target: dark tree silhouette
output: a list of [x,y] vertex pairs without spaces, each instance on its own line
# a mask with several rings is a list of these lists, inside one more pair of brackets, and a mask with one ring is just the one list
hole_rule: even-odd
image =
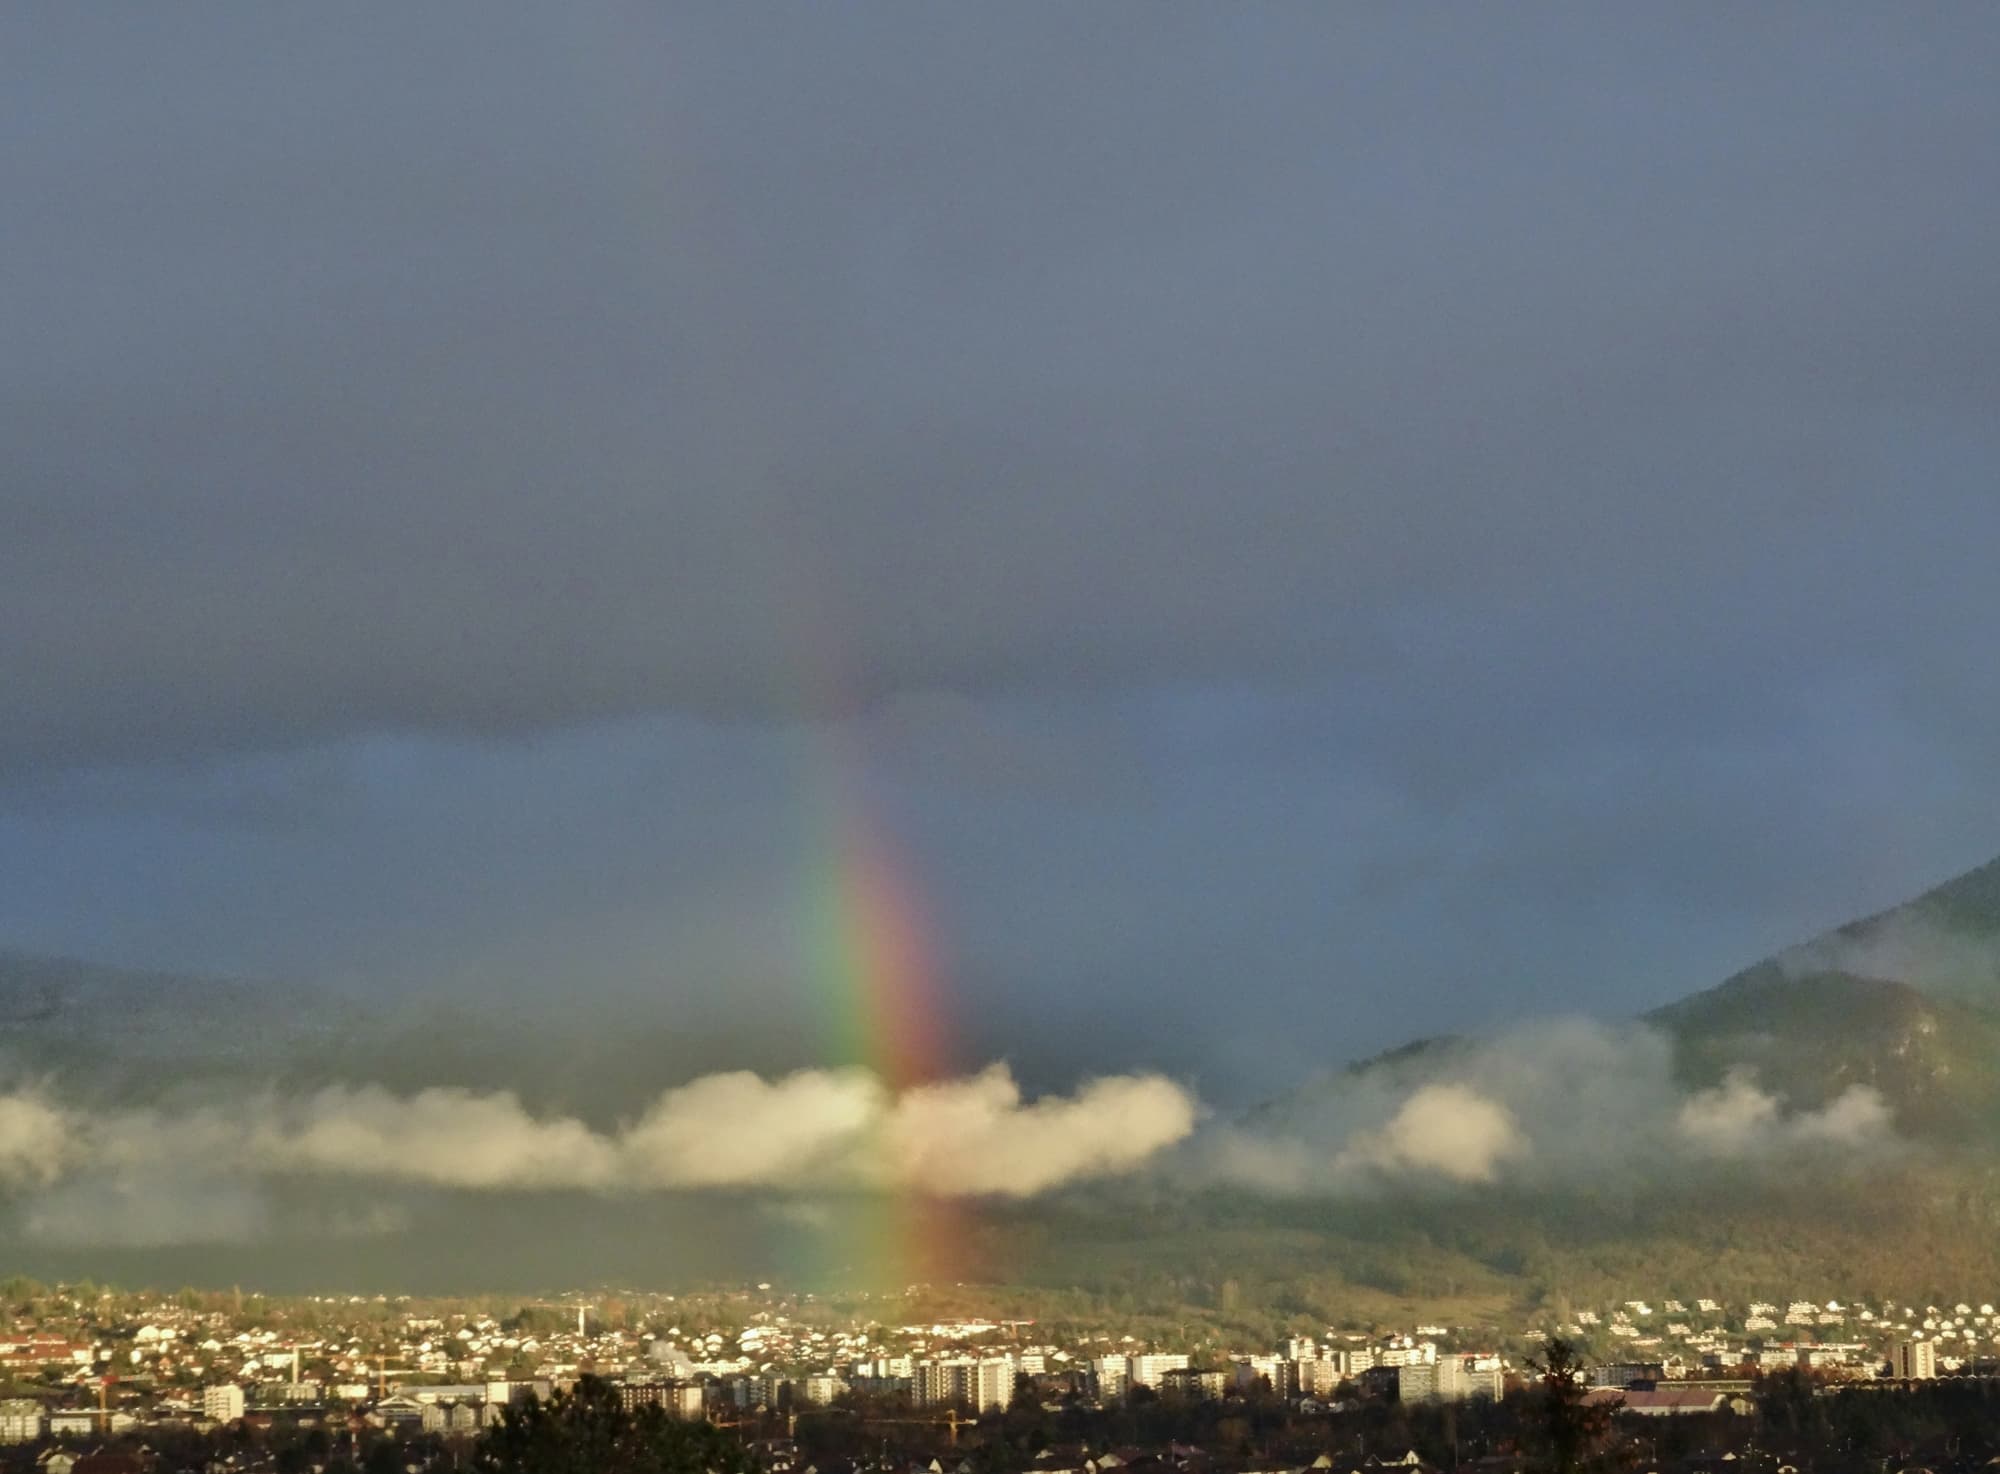
[[725,1432],[706,1422],[673,1419],[657,1406],[626,1410],[615,1387],[600,1378],[585,1376],[571,1389],[546,1401],[532,1400],[508,1407],[500,1423],[483,1433],[475,1448],[472,1467],[484,1474],[749,1474],[749,1463],[740,1445]]
[[1609,1430],[1614,1406],[1593,1402],[1576,1345],[1554,1335],[1545,1342],[1541,1358],[1528,1358],[1528,1366],[1540,1375],[1533,1398],[1544,1454],[1543,1466],[1554,1474],[1574,1474],[1585,1467],[1600,1448]]

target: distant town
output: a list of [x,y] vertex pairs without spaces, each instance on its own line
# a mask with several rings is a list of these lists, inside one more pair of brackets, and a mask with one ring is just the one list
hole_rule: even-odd
[[[1502,1402],[1536,1380],[1550,1336],[1577,1347],[1585,1402],[1623,1420],[1682,1416],[1748,1420],[1772,1377],[1806,1378],[1815,1392],[2000,1375],[2000,1313],[1990,1301],[1927,1305],[1664,1299],[1573,1309],[1496,1345],[1491,1334],[1439,1324],[1304,1329],[1275,1345],[1235,1346],[1128,1335],[1115,1326],[1054,1331],[1029,1320],[968,1318],[892,1325],[766,1286],[687,1297],[636,1294],[557,1297],[514,1306],[362,1296],[273,1298],[216,1293],[135,1294],[8,1281],[0,1330],[0,1462],[60,1474],[179,1468],[310,1471],[360,1467],[364,1449],[398,1449],[396,1468],[457,1467],[457,1456],[511,1408],[599,1378],[625,1405],[733,1429],[765,1470],[955,1469],[988,1425],[1027,1413],[1100,1430],[1100,1438],[982,1457],[979,1469],[1098,1474],[1138,1459],[1226,1470],[1261,1466],[1246,1417],[1294,1454],[1431,1465],[1415,1446],[1353,1454],[1368,1438],[1326,1431],[1364,1413],[1381,1432],[1383,1413]],[[1108,1443],[1114,1428],[1135,1439],[1146,1422],[1171,1434],[1156,1446]],[[1226,1450],[1182,1442],[1215,1428]]]

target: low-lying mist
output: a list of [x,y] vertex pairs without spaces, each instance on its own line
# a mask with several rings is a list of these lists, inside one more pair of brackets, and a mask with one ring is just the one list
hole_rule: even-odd
[[1443,1188],[1561,1187],[1669,1167],[1697,1171],[1703,1164],[1828,1153],[1851,1155],[1880,1152],[1897,1139],[1889,1103],[1871,1085],[1853,1084],[1817,1109],[1802,1108],[1761,1087],[1752,1071],[1736,1069],[1715,1085],[1692,1088],[1676,1076],[1673,1042],[1646,1025],[1556,1019],[1483,1041],[1442,1040],[1312,1084],[1235,1123],[1216,1123],[1184,1146],[1176,1167],[1192,1181],[1273,1194],[1379,1194]]
[[1245,1116],[1221,1117],[1185,1086],[1158,1074],[1106,1075],[1066,1093],[1027,1097],[1005,1064],[896,1091],[864,1069],[712,1073],[664,1090],[628,1116],[608,1123],[526,1105],[515,1091],[442,1086],[407,1091],[356,1081],[295,1090],[220,1083],[198,1093],[181,1087],[147,1103],[91,1101],[54,1079],[18,1080],[0,1096],[0,1188],[8,1239],[34,1247],[141,1249],[281,1240],[408,1242],[442,1211],[489,1202],[518,1218],[526,1211],[611,1222],[648,1199],[758,1212],[794,1235],[813,1233],[819,1203],[888,1192],[929,1199],[1021,1200],[1122,1183],[1148,1194],[1386,1200],[1604,1185],[1667,1169],[1684,1175],[1749,1163],[1870,1161],[1905,1145],[1881,1094],[1854,1084],[1813,1109],[1783,1099],[1742,1070],[1702,1088],[1676,1079],[1671,1040],[1650,1026],[1547,1022],[1483,1042],[1444,1041],[1313,1082]]

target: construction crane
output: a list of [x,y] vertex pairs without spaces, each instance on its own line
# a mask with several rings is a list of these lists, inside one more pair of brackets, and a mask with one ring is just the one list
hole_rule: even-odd
[[[886,1425],[897,1425],[943,1427],[947,1429],[950,1443],[955,1446],[960,1426],[976,1425],[977,1417],[962,1417],[956,1407],[947,1407],[943,1412],[932,1416],[907,1416],[885,1417],[851,1413],[844,1409],[828,1408],[815,1410],[825,1414],[843,1414],[856,1417],[863,1427]],[[797,1417],[795,1412],[791,1417],[791,1423],[795,1425]]]
[[[948,1408],[942,1414],[932,1417],[881,1417],[856,1415],[847,1409],[824,1407],[812,1410],[807,1416],[840,1416],[857,1417],[864,1428],[885,1425],[908,1425],[947,1428],[950,1443],[955,1446],[960,1426],[976,1424],[977,1418],[961,1417],[956,1408]],[[754,1423],[755,1419],[735,1418],[719,1418],[711,1416],[707,1420],[717,1427],[741,1429]],[[795,1437],[800,1413],[789,1410],[786,1415],[786,1437]]]
[[402,1376],[416,1375],[419,1369],[415,1368],[387,1368],[386,1363],[386,1355],[377,1354],[378,1367],[377,1390],[378,1399],[386,1396],[386,1377],[391,1374]]
[[955,1408],[949,1408],[939,1417],[904,1417],[890,1418],[870,1417],[863,1420],[865,1425],[891,1424],[896,1425],[942,1426],[948,1429],[949,1442],[955,1447],[959,1430],[962,1425],[976,1424],[978,1420],[974,1417],[962,1418]]

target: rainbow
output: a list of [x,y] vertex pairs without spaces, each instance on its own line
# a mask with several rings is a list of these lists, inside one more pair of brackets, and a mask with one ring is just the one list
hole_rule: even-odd
[[937,1075],[949,1065],[947,1034],[934,963],[915,885],[880,822],[858,804],[840,815],[834,836],[824,852],[832,862],[812,882],[813,945],[809,974],[829,1004],[833,1054],[837,1063],[866,1065],[892,1090],[900,1091]]
[[[861,741],[861,701],[852,697],[829,600],[806,549],[785,540],[792,603],[796,690],[808,694],[795,729],[800,743],[798,781],[809,819],[800,843],[797,973],[826,1029],[825,1065],[867,1068],[892,1096],[951,1074],[955,1063],[945,993],[920,888],[873,793]],[[918,1281],[951,1278],[961,1259],[965,1222],[953,1204],[912,1184],[891,1184],[875,1193],[856,1193],[831,1206],[831,1219],[811,1247],[813,1278],[856,1288],[896,1291]]]
[[[840,607],[816,546],[776,484],[753,477],[738,490],[737,510],[767,569],[774,665],[785,669],[769,693],[780,709],[791,711],[800,743],[797,778],[806,817],[790,921],[798,954],[792,965],[829,1035],[825,1064],[868,1068],[891,1093],[949,1074],[953,1063],[941,982],[929,941],[920,890],[868,795],[865,763],[854,745],[860,709],[841,639]],[[891,1188],[874,1197],[854,1197],[834,1215],[853,1219],[846,1232],[830,1231],[816,1250],[826,1276],[896,1287],[946,1272],[959,1235],[950,1205],[915,1188]],[[579,31],[569,61],[578,68],[584,105],[603,110],[608,134],[625,137],[634,115],[646,118],[661,79],[634,68],[635,57],[676,54],[671,46],[618,47],[613,33]],[[677,170],[638,182],[630,197],[632,237],[641,246],[699,216],[704,204],[691,171]],[[608,70],[619,85],[605,86],[601,70]]]
[[[804,976],[827,1014],[831,1064],[865,1066],[894,1094],[948,1073],[951,1063],[946,1013],[917,888],[884,823],[866,805],[853,800],[858,781],[834,811],[807,878],[812,926]],[[864,1288],[891,1290],[953,1273],[961,1237],[959,1217],[950,1203],[905,1183],[844,1200],[819,1248],[822,1274]]]

